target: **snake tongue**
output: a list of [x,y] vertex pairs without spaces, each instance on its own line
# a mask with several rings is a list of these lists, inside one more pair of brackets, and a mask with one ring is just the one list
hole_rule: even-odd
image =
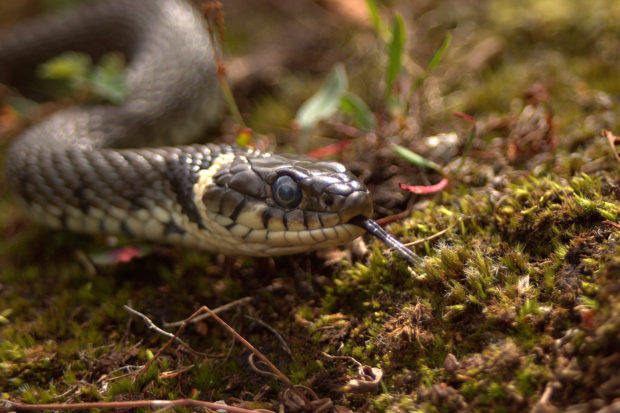
[[420,260],[414,253],[401,242],[393,236],[385,231],[378,223],[369,218],[362,216],[356,216],[348,222],[352,224],[356,225],[364,229],[369,233],[382,241],[387,245],[397,251],[412,265],[419,264]]

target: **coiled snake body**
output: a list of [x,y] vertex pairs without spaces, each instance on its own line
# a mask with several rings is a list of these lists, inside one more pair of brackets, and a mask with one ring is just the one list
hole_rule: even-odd
[[188,142],[214,120],[218,112],[217,85],[212,45],[201,15],[185,0],[106,0],[26,23],[0,35],[0,83],[19,85],[25,82],[38,64],[66,50],[82,51],[97,56],[109,50],[121,50],[129,62],[126,74],[128,96],[122,105],[87,105],[62,111],[26,130],[10,148],[6,164],[9,183],[25,202],[34,218],[52,227],[91,233],[122,234],[157,241],[171,242],[228,254],[260,256],[295,253],[344,243],[368,231],[394,247],[410,262],[416,262],[416,256],[371,220],[372,206],[369,191],[339,163],[317,161],[293,155],[264,153],[251,149],[216,144],[145,148],[155,144]]

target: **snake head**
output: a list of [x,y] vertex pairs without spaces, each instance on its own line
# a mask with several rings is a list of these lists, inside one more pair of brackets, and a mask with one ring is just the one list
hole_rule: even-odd
[[209,167],[198,172],[199,178],[194,186],[195,202],[204,227],[206,242],[210,237],[209,233],[217,235],[219,249],[223,252],[240,255],[263,255],[290,254],[343,244],[364,233],[364,229],[349,222],[356,217],[370,218],[373,212],[370,192],[343,165],[335,162],[325,162],[294,155],[276,155],[250,150],[236,149],[238,151],[220,155]]

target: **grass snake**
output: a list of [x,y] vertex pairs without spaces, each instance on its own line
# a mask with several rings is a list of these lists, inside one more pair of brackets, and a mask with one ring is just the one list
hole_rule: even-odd
[[[109,50],[120,50],[129,62],[126,70],[127,98],[121,105],[89,104],[62,110],[24,131],[9,148],[6,165],[9,184],[24,202],[34,219],[52,227],[82,232],[116,234],[189,246],[232,255],[265,256],[296,253],[346,243],[367,231],[397,250],[412,265],[419,260],[414,254],[372,220],[372,202],[368,189],[340,164],[293,155],[262,152],[249,148],[212,144],[181,145],[198,135],[215,120],[219,111],[218,87],[213,47],[201,14],[185,0],[106,0],[85,5],[23,23],[0,34],[0,82],[18,87],[28,83],[37,65],[67,50],[86,52],[96,58]],[[180,146],[153,147],[171,142]]]

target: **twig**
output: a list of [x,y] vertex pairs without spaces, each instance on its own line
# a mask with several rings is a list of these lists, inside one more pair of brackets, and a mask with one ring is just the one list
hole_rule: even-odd
[[188,323],[192,318],[196,316],[200,309],[195,312],[186,320],[182,324],[177,330],[173,336],[163,345],[151,359],[147,361],[143,367],[136,373],[136,378],[145,372],[147,372],[150,367],[154,361],[158,359],[163,352],[180,336],[185,329]]
[[[245,297],[221,306],[212,311],[217,314],[228,310],[234,307],[251,301],[253,297]],[[169,322],[163,322],[164,327],[178,327],[188,320],[179,320],[181,321]],[[193,323],[212,317],[208,312],[194,318],[189,322]]]
[[163,407],[165,408],[161,408],[153,411],[153,413],[161,413],[169,411],[173,408],[171,407]]
[[[441,236],[447,232],[450,228],[451,227],[448,227],[428,237],[411,242],[403,244],[404,246],[408,247],[418,245],[436,238]],[[391,251],[392,249],[393,248],[389,248],[384,251]]]
[[159,374],[159,379],[169,379],[177,377],[181,374],[194,368],[194,365],[190,365],[179,369],[169,371]]
[[384,217],[376,220],[377,223],[382,226],[385,226],[393,222],[402,220],[409,216],[415,202],[415,196],[411,196],[408,202],[406,208],[402,212]]
[[403,211],[399,213],[384,217],[376,220],[376,221],[379,225],[384,226],[389,224],[400,220],[403,219],[409,215],[411,211],[408,208]]
[[258,366],[257,365],[254,359],[255,359],[255,354],[253,353],[252,352],[248,358],[248,362],[250,367],[255,373],[277,379],[279,379],[279,377],[275,374],[269,371],[264,370]]
[[280,380],[284,384],[297,394],[307,408],[311,410],[315,407],[309,399],[290,382],[288,378],[259,351],[250,343],[225,322],[207,306],[205,304],[183,321],[180,327],[164,346],[160,348],[156,354],[147,362],[137,375],[147,371],[152,363],[159,358],[159,357],[184,330],[188,324],[202,313],[207,313],[234,336],[238,340],[257,357],[266,364],[269,368]]
[[346,392],[365,392],[376,391],[382,379],[384,373],[382,369],[375,367],[366,366],[361,363],[352,357],[348,356],[334,356],[322,351],[322,355],[332,360],[340,359],[353,362],[357,367],[357,373],[360,378],[349,380],[341,389]]
[[414,246],[431,240],[441,236],[447,232],[450,228],[451,227],[448,227],[428,237],[408,243],[404,244],[406,246]]
[[83,266],[89,274],[93,276],[97,274],[96,268],[93,263],[91,259],[81,250],[76,250],[75,255],[77,259]]
[[165,408],[171,408],[180,406],[201,407],[216,410],[224,410],[231,413],[254,413],[258,410],[251,410],[237,407],[229,406],[217,403],[190,399],[180,399],[178,400],[143,400],[112,402],[92,402],[69,404],[54,403],[48,404],[27,404],[5,400],[0,400],[0,412],[16,411],[17,412],[52,410],[76,410],[99,409],[123,409],[152,408],[156,409]]
[[616,229],[620,229],[620,225],[612,221],[608,220],[605,220],[601,222],[603,223],[615,227]]
[[[119,379],[134,375],[136,370],[137,371],[143,367],[142,365],[126,365],[113,370],[106,374],[101,376],[96,382],[95,384],[104,383],[119,380]],[[119,376],[109,377],[111,375],[124,370],[128,372]]]
[[226,78],[226,73],[225,66],[221,58],[218,50],[216,38],[214,29],[213,29],[211,20],[206,14],[205,17],[212,46],[214,58],[216,63],[216,70],[221,92],[227,106],[238,125],[241,129],[247,128],[236,102],[230,87]]
[[548,381],[542,394],[539,400],[535,405],[534,410],[543,411],[550,411],[553,407],[550,401],[553,394],[553,391],[561,388],[561,384],[557,381],[553,380]]
[[204,304],[201,308],[196,311],[193,315],[188,318],[188,321],[194,318],[201,312],[207,312],[219,323],[227,330],[260,360],[265,363],[274,374],[279,378],[281,382],[293,391],[303,402],[307,409],[314,411],[315,407],[311,401],[300,391],[295,387],[285,375],[258,350],[249,342],[238,333],[218,316],[211,309]]
[[170,333],[163,330],[156,325],[147,316],[140,312],[132,308],[127,305],[124,305],[124,308],[131,313],[138,316],[144,320],[147,325],[148,329],[154,331],[163,336],[173,339],[178,343],[185,347],[193,354],[205,358],[206,354],[194,350],[186,343],[181,339]]
[[617,136],[614,135],[611,131],[603,129],[601,132],[601,135],[606,138],[609,145],[612,153],[618,162],[620,162],[620,156],[618,153],[615,148],[615,143],[620,140]]
[[259,319],[257,319],[247,315],[245,315],[245,319],[246,318],[261,325],[262,326],[267,329],[275,335],[282,345],[282,346],[287,353],[291,358],[293,358],[291,349],[290,348],[284,339],[279,333],[279,332],[269,325],[263,321]]
[[304,407],[302,402],[299,398],[299,392],[303,390],[310,394],[315,400],[312,411],[314,413],[321,413],[326,411],[333,407],[333,403],[331,399],[327,398],[323,399],[318,399],[318,397],[313,390],[305,386],[300,385],[295,388],[298,392],[293,392],[291,388],[286,389],[282,394],[281,400],[282,400],[283,407],[282,411],[302,411]]
[[80,380],[75,384],[71,386],[64,392],[58,395],[53,397],[53,400],[58,400],[62,399],[66,397],[73,392],[80,389],[80,386],[90,385],[88,383]]
[[326,357],[333,360],[345,360],[353,362],[358,368],[362,367],[364,365],[358,361],[354,358],[350,356],[337,356],[331,355],[325,352],[320,353]]

